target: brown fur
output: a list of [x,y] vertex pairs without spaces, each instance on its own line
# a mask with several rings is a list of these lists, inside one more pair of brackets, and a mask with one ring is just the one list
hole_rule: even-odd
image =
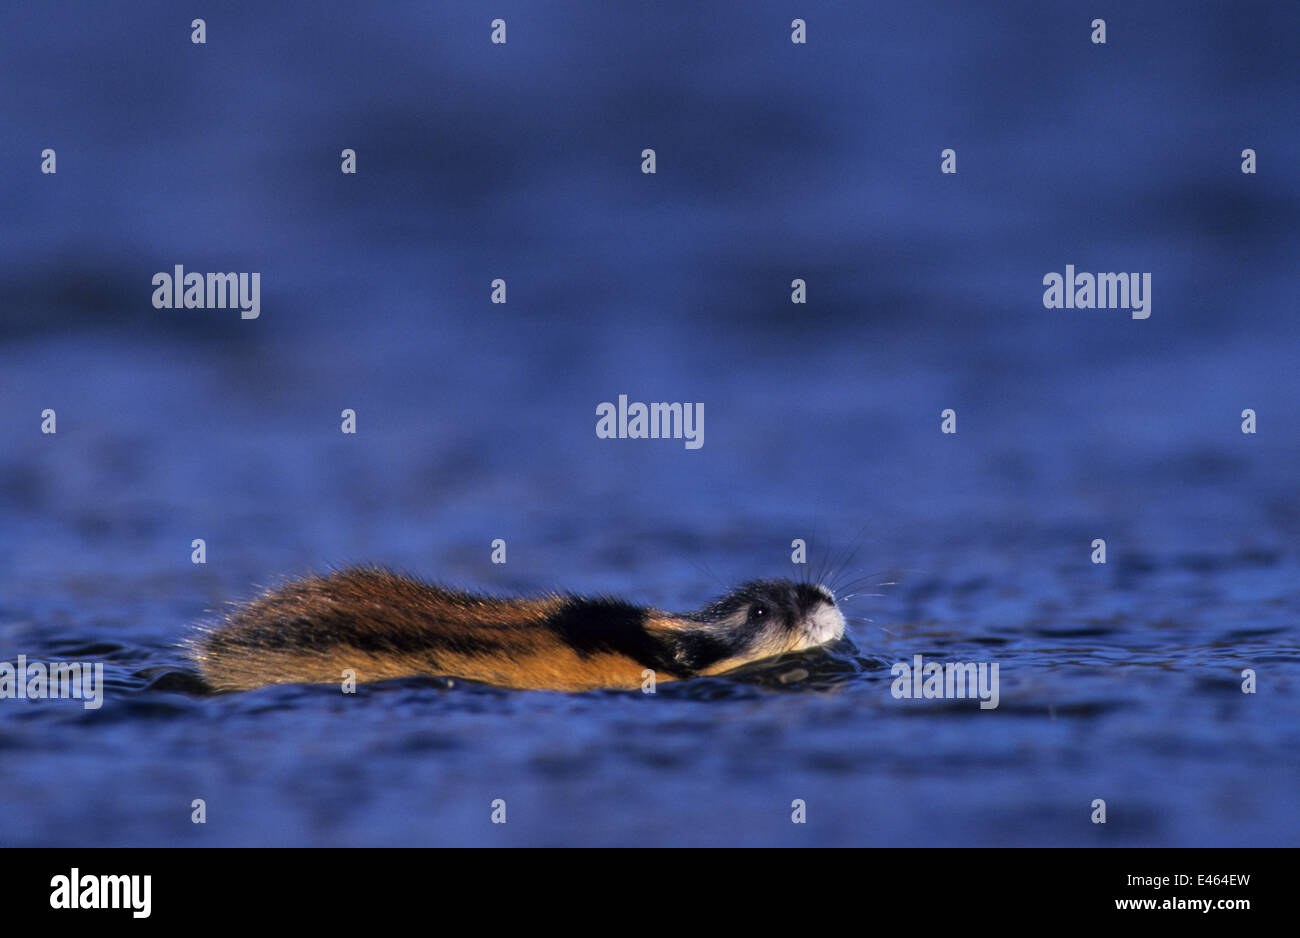
[[[451,676],[507,687],[577,691],[599,688],[638,688],[648,667],[659,682],[679,677],[671,661],[655,653],[655,642],[693,624],[680,617],[610,601],[591,601],[557,595],[526,599],[497,599],[441,588],[377,569],[354,569],[294,582],[239,607],[218,627],[204,632],[192,642],[191,653],[208,685],[220,691],[243,690],[276,683],[341,683],[348,668],[360,683],[421,674]],[[609,638],[587,627],[587,619],[606,613],[625,627]],[[564,628],[565,616],[576,612],[581,620],[574,628]],[[584,603],[597,605],[592,613]]]

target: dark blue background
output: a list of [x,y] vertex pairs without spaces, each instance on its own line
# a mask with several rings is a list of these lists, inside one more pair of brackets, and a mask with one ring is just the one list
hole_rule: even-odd
[[[1295,3],[749,4],[204,4],[9,4],[0,27],[0,414],[0,655],[107,661],[113,686],[104,710],[0,700],[0,837],[11,843],[1295,843],[1297,835],[1297,456],[1297,27]],[[864,546],[842,573],[887,584],[851,601],[852,639],[866,656],[1001,661],[1004,705],[992,714],[895,702],[880,670],[811,694],[748,685],[658,698],[516,694],[404,684],[340,702],[336,692],[280,690],[208,699],[167,690],[187,626],[282,575],[369,560],[484,589],[612,591],[664,607],[695,607],[735,578],[788,573],[790,540],[808,538],[814,558],[853,547]],[[705,446],[596,439],[595,406],[618,396],[705,404]],[[262,273],[262,318],[211,310],[154,310],[150,277],[175,266]],[[1153,314],[1042,308],[1043,274],[1078,269],[1153,273]],[[485,823],[494,796],[513,805],[506,828]],[[1259,669],[1261,694],[1237,693],[1242,668]],[[1107,828],[1086,821],[1095,797],[1110,799]],[[209,799],[209,825],[189,824],[191,798]],[[810,801],[808,827],[788,823],[793,797]],[[1094,537],[1108,539],[1110,564],[1087,562]],[[487,562],[495,537],[510,543],[506,567]],[[957,410],[959,434],[938,433],[940,410]],[[508,20],[508,44],[489,43],[491,18]],[[808,305],[789,303],[792,278],[808,280]],[[343,407],[358,411],[358,435],[338,432]],[[794,16],[808,20],[808,45],[788,41]],[[958,150],[958,175],[938,172],[943,148]],[[342,148],[357,150],[358,175],[338,172]],[[207,45],[189,43],[192,17],[207,19]],[[57,149],[58,175],[39,174],[43,148]],[[1088,41],[1094,16],[1108,20],[1107,45]],[[509,303],[488,302],[493,278],[508,280]],[[189,564],[194,537],[208,541],[207,566]],[[58,411],[58,435],[38,433],[45,407]],[[1244,147],[1259,152],[1258,175],[1239,172]],[[642,148],[657,149],[658,174],[640,173]],[[1239,432],[1245,407],[1259,413],[1259,434]]]

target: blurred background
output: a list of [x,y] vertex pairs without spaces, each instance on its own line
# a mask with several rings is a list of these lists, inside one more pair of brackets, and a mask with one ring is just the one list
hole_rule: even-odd
[[[0,657],[104,661],[111,692],[99,712],[68,702],[0,701],[0,829],[7,844],[1220,844],[1295,843],[1300,832],[1298,465],[1297,170],[1300,8],[1290,3],[831,4],[277,4],[261,9],[209,0],[191,11],[168,3],[9,5],[0,27],[0,404]],[[364,560],[479,589],[613,592],[650,605],[694,609],[738,579],[789,574],[792,539],[871,585],[848,604],[855,650],[826,657],[808,682],[718,681],[656,695],[510,693],[403,681],[342,700],[335,689],[282,688],[218,698],[188,692],[178,644],[189,627],[283,576]],[[1001,708],[892,700],[886,663],[915,655],[1002,662]],[[704,445],[596,439],[595,407],[619,396],[705,404]],[[237,310],[153,309],[151,277],[180,264],[188,271],[260,271],[261,318],[242,322]],[[1150,271],[1153,312],[1043,309],[1044,273]],[[494,797],[512,805],[505,827],[487,823]],[[809,824],[790,824],[790,799],[808,800]],[[207,799],[209,824],[190,824],[191,799]],[[1087,821],[1096,797],[1112,810],[1105,828]],[[1260,693],[1239,693],[1245,667],[1259,671]],[[1107,539],[1109,563],[1089,563],[1092,539]],[[939,434],[942,409],[957,410],[958,434]],[[508,564],[489,563],[492,539],[507,540]],[[807,20],[807,45],[790,43],[792,18]],[[940,174],[940,150],[952,147],[959,173]],[[807,280],[807,305],[790,303],[792,279]],[[207,565],[190,564],[192,539],[207,541]],[[357,411],[357,435],[339,432],[343,408]],[[39,173],[44,148],[57,151],[57,175]],[[190,43],[192,17],[205,18],[207,43]],[[43,409],[57,411],[57,435],[40,434]],[[1241,433],[1242,409],[1258,412],[1258,434]],[[1258,152],[1258,174],[1239,171],[1244,148]],[[1094,17],[1107,20],[1107,44],[1090,42]],[[340,173],[342,149],[356,150],[357,174]],[[507,281],[508,303],[489,302],[494,278]],[[657,174],[640,173],[645,147],[657,150]],[[508,43],[488,41],[498,16]]]

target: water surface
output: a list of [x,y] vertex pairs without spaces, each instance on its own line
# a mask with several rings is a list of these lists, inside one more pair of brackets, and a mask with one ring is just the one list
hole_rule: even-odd
[[[169,3],[119,10],[86,3],[7,11],[2,36],[0,367],[0,657],[103,662],[109,688],[97,712],[73,702],[0,701],[0,845],[832,844],[1293,845],[1300,839],[1300,506],[1295,273],[1297,233],[1295,6],[1154,3],[1112,14],[1107,47],[1086,42],[1092,6],[910,4],[859,10],[809,3],[810,46],[788,43],[790,11],[723,3],[707,11],[569,3],[509,12],[508,46],[488,45],[487,17],[458,7],[208,4],[209,44],[196,48]],[[193,692],[179,646],[189,628],[283,577],[364,560],[487,591],[602,591],[667,608],[695,608],[738,579],[788,574],[795,537],[816,561],[858,551],[837,573],[866,583],[847,603],[851,644],[754,674],[633,693],[551,694],[416,679],[360,689],[281,687],[218,697]],[[1041,276],[1067,265],[1153,273],[1153,315],[1042,308]],[[151,276],[173,267],[262,272],[262,316],[150,307]],[[705,403],[705,444],[596,440],[594,407],[618,396]],[[893,699],[888,665],[913,657],[999,663],[1001,705]],[[34,171],[44,146],[58,148],[57,176]],[[939,149],[958,148],[958,176],[938,173]],[[357,176],[337,172],[342,147],[358,149]],[[660,172],[639,174],[642,147],[658,148]],[[1260,174],[1238,172],[1244,146],[1259,151]],[[793,277],[809,281],[807,306],[788,303]],[[957,435],[938,433],[940,410],[958,411]],[[488,302],[493,278],[509,281],[509,303]],[[358,435],[338,432],[343,408],[358,411]],[[38,433],[42,409],[58,411],[58,434]],[[488,562],[493,538],[508,541],[507,565]],[[1240,433],[1242,409],[1258,412],[1259,433]],[[190,563],[192,539],[206,539],[207,565]],[[1107,540],[1108,563],[1089,562],[1094,538]],[[207,824],[190,823],[193,799],[207,801]],[[1109,807],[1105,826],[1089,822],[1096,798]],[[807,824],[790,823],[793,800],[807,803]],[[501,797],[509,823],[488,820]]]

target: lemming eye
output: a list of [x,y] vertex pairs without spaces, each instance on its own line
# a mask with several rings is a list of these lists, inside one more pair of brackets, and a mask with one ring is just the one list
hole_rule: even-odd
[[756,605],[750,608],[749,621],[752,622],[760,621],[768,615],[768,611],[766,607],[761,605]]

